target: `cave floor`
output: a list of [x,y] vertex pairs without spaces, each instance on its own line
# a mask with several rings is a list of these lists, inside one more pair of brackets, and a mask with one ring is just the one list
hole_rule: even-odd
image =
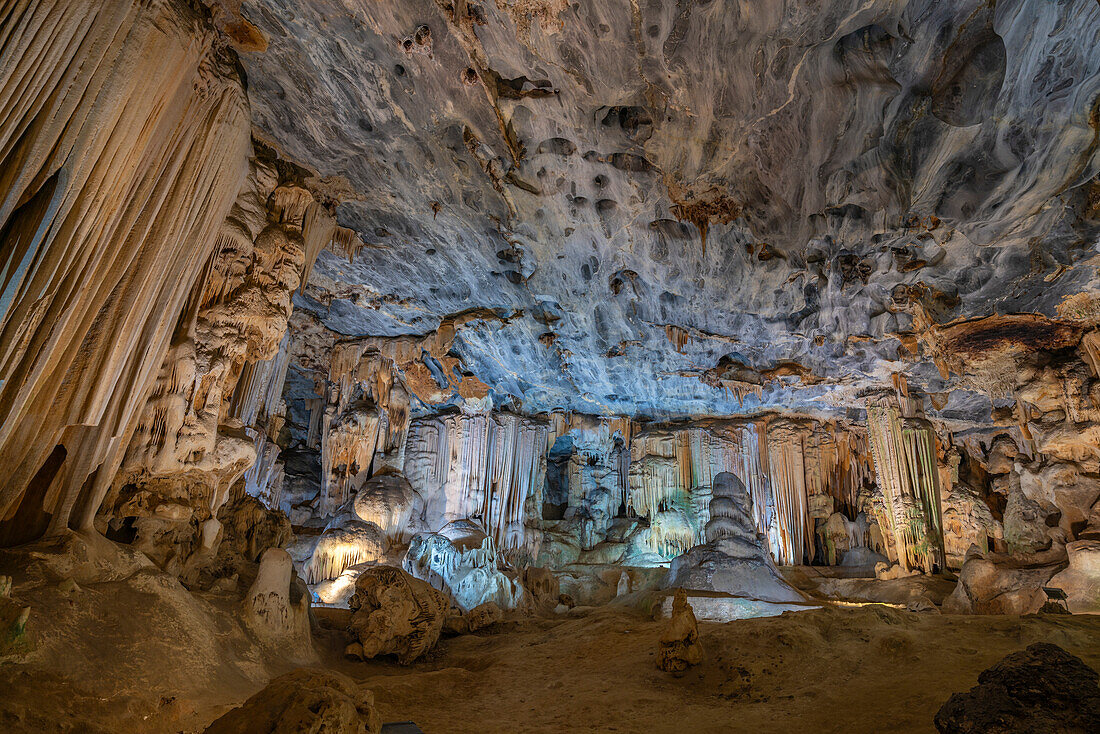
[[635,594],[603,607],[580,607],[557,617],[514,617],[475,634],[444,638],[426,659],[404,668],[387,659],[353,663],[341,655],[346,641],[337,617],[327,618],[313,640],[316,651],[259,647],[240,623],[239,594],[193,594],[154,568],[119,568],[114,581],[81,580],[73,592],[45,577],[41,560],[0,566],[17,572],[13,595],[31,607],[36,646],[24,661],[0,664],[0,732],[194,733],[263,687],[270,678],[313,660],[353,677],[372,690],[383,721],[414,721],[428,734],[564,732],[931,732],[934,714],[951,693],[974,687],[978,673],[1008,654],[1040,640],[1055,643],[1100,670],[1100,615],[958,616],[913,613],[885,605],[837,606],[723,624],[699,623],[705,662],[678,678],[656,669],[658,639],[666,624],[642,612],[647,597]]
[[544,732],[931,732],[934,713],[951,694],[974,686],[979,673],[1009,653],[1039,641],[1050,641],[1083,658],[1091,667],[1100,668],[1100,616],[1035,615],[1022,617],[958,616],[912,613],[879,605],[852,608],[838,607],[721,624],[700,623],[705,662],[678,678],[656,669],[654,660],[663,623],[621,606],[580,609],[556,619],[527,619],[502,623],[495,631],[445,639],[428,659],[405,669],[379,662],[353,663],[334,657],[326,662],[371,687],[384,721],[413,720],[429,734]]

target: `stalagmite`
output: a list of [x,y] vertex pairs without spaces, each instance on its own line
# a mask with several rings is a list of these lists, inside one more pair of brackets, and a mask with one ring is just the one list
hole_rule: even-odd
[[517,580],[515,571],[507,566],[499,555],[493,541],[478,523],[468,520],[458,520],[450,523],[436,533],[417,534],[411,541],[402,566],[407,572],[431,584],[445,593],[465,612],[490,601],[504,609],[513,609],[519,604],[524,590]]
[[350,566],[377,561],[382,557],[388,546],[385,533],[377,525],[361,521],[349,515],[342,514],[334,518],[325,529],[314,547],[312,555],[302,572],[308,585],[339,577]]
[[[655,552],[676,555],[701,542],[708,517],[707,505],[714,477],[723,472],[730,472],[744,483],[752,500],[753,519],[758,530],[766,535],[771,553],[779,563],[800,563],[814,558],[814,517],[809,507],[814,498],[826,498],[830,509],[821,519],[827,518],[835,501],[854,517],[861,509],[861,491],[870,481],[870,461],[864,437],[857,432],[822,423],[788,420],[723,422],[713,421],[694,427],[669,431],[651,429],[636,436],[631,448],[629,507],[642,517],[657,518],[649,535]],[[660,515],[672,511],[679,519]],[[693,528],[694,538],[687,535],[688,528]]]
[[690,667],[699,664],[702,660],[702,649],[698,639],[699,635],[697,621],[683,589],[678,589],[675,593],[672,615],[659,641],[657,667],[666,672],[681,674]]

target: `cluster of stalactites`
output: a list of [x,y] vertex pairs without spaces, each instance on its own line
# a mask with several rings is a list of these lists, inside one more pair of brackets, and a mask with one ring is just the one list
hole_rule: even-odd
[[704,541],[704,529],[708,516],[707,507],[715,476],[723,472],[729,472],[743,478],[753,497],[755,519],[759,527],[766,527],[769,521],[768,482],[762,468],[761,424],[749,422],[725,427],[719,432],[703,427],[693,427],[667,432],[652,432],[639,435],[631,446],[628,505],[635,513],[651,521],[650,547],[668,558]]
[[[249,177],[221,229],[211,255],[180,318],[175,337],[133,437],[119,481],[131,482],[135,475],[165,475],[197,470],[225,476],[223,481],[234,481],[240,472],[235,452],[217,451],[219,441],[241,442],[236,436],[223,437],[218,428],[225,424],[237,425],[251,433],[255,456],[263,465],[253,468],[246,480],[251,492],[262,495],[271,493],[261,484],[277,477],[271,444],[284,422],[281,395],[290,355],[287,331],[293,289],[297,288],[318,248],[304,244],[331,235],[332,218],[305,189],[291,185],[276,186],[275,169],[254,160]],[[219,462],[222,456],[233,456],[235,463],[228,474]]]
[[0,67],[0,469],[6,478],[0,493],[0,518],[21,503],[30,484],[50,484],[49,498],[28,497],[26,528],[46,517],[54,528],[88,526],[126,451],[126,438],[142,408],[192,286],[218,241],[218,230],[246,176],[250,125],[246,99],[234,66],[216,51],[214,28],[187,3],[97,2],[90,0],[47,0],[6,5],[0,20],[5,55]]
[[[332,515],[384,463],[401,468],[410,417],[410,395],[392,356],[387,356],[377,347],[386,345],[386,340],[369,339],[337,343],[331,352],[328,390],[324,406],[315,403],[311,411],[310,441],[319,434],[322,457],[322,515]],[[319,416],[319,425],[315,427],[313,418]]]
[[[568,506],[579,507],[596,487],[609,491],[607,505],[612,508],[628,507],[629,489],[630,448],[635,424],[629,417],[600,417],[570,412],[554,412],[549,414],[548,451],[552,449],[558,438],[567,434],[572,438],[574,453],[569,465]],[[611,475],[611,481],[607,481],[607,475]]]
[[542,485],[545,480],[545,463],[548,427],[546,423],[503,413],[491,414],[453,414],[412,420],[405,451],[404,473],[414,488],[425,498],[438,498],[435,505],[429,507],[429,515],[439,518],[438,524],[469,517],[481,519],[489,536],[504,550],[512,550],[526,546],[525,506],[531,497],[541,504]]
[[[703,530],[709,517],[708,504],[715,477],[725,471],[737,477],[745,486],[751,501],[751,517],[758,531],[766,537],[773,557],[781,564],[798,564],[814,558],[814,521],[809,505],[815,496],[828,497],[827,504],[835,502],[854,514],[860,502],[859,493],[872,476],[864,437],[858,433],[835,425],[801,420],[761,421],[714,423],[673,430],[651,430],[638,435],[633,442],[629,476],[628,507],[651,522],[651,548],[664,555],[674,555],[704,541]],[[693,528],[694,536],[689,538],[686,529]]]
[[879,486],[882,491],[881,503],[875,506],[875,515],[886,537],[886,547],[891,560],[897,560],[904,569],[921,568],[929,572],[936,566],[944,568],[943,538],[937,453],[935,432],[927,422],[919,418],[902,418],[900,408],[886,401],[868,405],[868,431]]
[[353,261],[360,251],[365,247],[365,243],[361,239],[355,230],[343,227],[337,226],[333,233],[329,248],[332,252],[345,256],[349,263]]

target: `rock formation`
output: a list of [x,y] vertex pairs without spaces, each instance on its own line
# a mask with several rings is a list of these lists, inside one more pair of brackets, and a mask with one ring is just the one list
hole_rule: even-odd
[[507,565],[497,550],[492,540],[478,523],[468,520],[459,520],[447,524],[437,533],[420,534],[412,538],[403,562],[404,569],[412,575],[429,583],[444,592],[466,613],[489,602],[505,609],[515,609],[523,597],[523,588],[516,577],[516,572]]
[[353,657],[371,658],[381,655],[393,655],[400,664],[407,665],[426,653],[435,645],[448,615],[449,604],[443,594],[426,583],[395,567],[377,566],[366,570],[356,581],[355,592],[349,602],[352,613],[349,631],[355,641],[348,647],[346,654]]
[[940,734],[1009,734],[1022,734],[1057,731],[1072,734],[1091,731],[1100,713],[1100,692],[1097,685],[1099,675],[1079,658],[1052,644],[1036,643],[1019,652],[1011,654],[978,676],[978,685],[968,692],[954,694],[936,714],[935,725]]
[[1047,581],[1048,586],[1062,590],[1067,596],[1066,605],[1071,613],[1100,613],[1100,540],[1079,540],[1066,544],[1068,568],[1056,574]]
[[[776,0],[769,2],[202,0],[8,0],[0,10],[0,614],[0,655],[21,668],[0,672],[14,699],[57,702],[71,720],[56,723],[36,708],[10,709],[11,721],[40,729],[132,730],[138,710],[151,731],[198,730],[291,662],[312,661],[348,626],[351,657],[420,660],[443,630],[603,629],[593,606],[674,608],[659,666],[679,671],[698,660],[696,620],[808,608],[802,589],[826,605],[883,601],[927,612],[1027,615],[1066,593],[1068,640],[1100,606],[1100,43],[1100,4],[1085,0]],[[378,728],[369,702],[345,680],[288,677],[213,727],[232,731],[254,716],[266,727]],[[796,649],[829,643],[788,618]],[[908,637],[882,641],[892,660],[907,660]],[[218,701],[195,692],[207,660]],[[930,630],[928,616],[898,612],[901,625]],[[878,655],[839,661],[878,674]],[[135,654],[115,628],[149,643]],[[832,632],[831,608],[812,618]]]
[[958,584],[950,596],[945,600],[943,610],[948,613],[993,614],[1023,614],[1037,612],[1046,600],[1042,588],[1064,565],[1066,557],[1064,549],[1055,549],[1047,552],[1021,556],[976,553],[969,555],[960,572]]
[[0,182],[0,240],[4,254],[0,274],[0,465],[6,478],[0,493],[0,545],[13,546],[68,527],[88,529],[124,458],[177,323],[203,267],[218,247],[219,230],[248,174],[249,109],[234,60],[219,50],[214,30],[189,3],[121,1],[105,9],[91,0],[61,1],[13,7],[0,22],[4,61],[0,81],[6,113],[0,119],[4,176]]
[[666,583],[669,588],[719,592],[729,595],[773,602],[802,602],[804,597],[783,580],[763,544],[763,538],[757,531],[751,517],[751,503],[744,485],[731,473],[722,473],[716,476],[710,504],[710,518],[705,529],[706,543],[695,547],[673,560]]
[[671,617],[660,638],[657,660],[657,667],[663,671],[679,674],[702,661],[702,650],[698,638],[698,626],[692,609],[683,590],[679,588],[675,594]]
[[387,549],[386,534],[374,523],[362,522],[349,512],[338,514],[330,521],[316,542],[304,574],[306,582],[311,584],[338,577],[350,566],[379,560]]
[[346,676],[335,672],[308,668],[301,668],[277,678],[242,704],[217,719],[205,730],[205,734],[287,734],[306,731],[322,731],[337,734],[378,734],[381,730],[381,720],[375,708],[373,695]]
[[260,636],[278,644],[288,659],[310,660],[315,656],[310,643],[309,594],[294,572],[291,558],[285,550],[270,547],[261,557],[258,574],[255,581],[244,596],[245,618],[257,631]]

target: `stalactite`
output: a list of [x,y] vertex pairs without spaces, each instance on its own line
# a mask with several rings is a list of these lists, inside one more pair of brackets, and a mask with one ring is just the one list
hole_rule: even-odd
[[257,498],[268,508],[278,508],[281,501],[283,475],[283,463],[278,460],[280,449],[266,434],[260,431],[253,431],[255,443],[256,460],[244,475],[244,493]]
[[6,478],[0,493],[0,517],[8,515],[53,446],[65,445],[69,457],[54,479],[48,507],[53,531],[70,525],[88,527],[119,463],[191,287],[217,243],[217,231],[246,175],[250,124],[246,101],[232,62],[214,51],[214,30],[185,3],[75,0],[45,0],[8,7],[0,16],[0,37],[6,38],[0,60],[0,272],[0,465]]
[[245,363],[229,404],[229,417],[241,421],[244,425],[265,427],[268,437],[277,438],[281,422],[277,425],[271,424],[274,418],[282,416],[285,408],[282,404],[282,394],[290,358],[290,333],[286,331],[280,343],[279,350],[273,358]]
[[677,352],[683,352],[684,347],[690,342],[692,337],[689,331],[675,325],[669,324],[664,326],[667,339],[673,346]]
[[[327,397],[319,432],[322,449],[322,513],[332,515],[371,475],[371,466],[376,471],[384,464],[399,468],[404,465],[403,454],[410,419],[410,397],[394,357],[401,358],[401,346],[394,341],[373,338],[336,343],[330,356]],[[313,430],[311,414],[311,438]]]
[[305,264],[300,281],[303,287],[307,283],[312,272],[313,265],[321,251],[331,240],[336,227],[335,220],[322,205],[314,201],[310,200],[306,208],[302,221],[303,248],[305,256]]
[[546,423],[510,414],[480,414],[435,416],[412,421],[406,446],[405,474],[414,488],[428,503],[430,517],[440,517],[439,524],[471,517],[481,518],[489,535],[501,549],[512,550],[528,545],[525,528],[525,506],[529,499],[538,506],[545,477],[546,446],[549,427]]
[[[814,559],[814,518],[809,507],[811,498],[820,495],[832,498],[854,515],[858,512],[860,492],[870,480],[870,459],[863,434],[846,427],[806,420],[707,421],[679,429],[647,429],[636,436],[632,443],[628,504],[639,516],[651,518],[674,508],[695,531],[694,541],[678,551],[703,542],[703,530],[708,519],[710,493],[716,477],[726,471],[744,483],[751,499],[751,515],[757,530],[767,538],[770,551],[779,564],[801,563]],[[677,550],[677,546],[661,542],[662,550]],[[686,542],[686,533],[679,533],[679,540]]]
[[935,566],[944,568],[941,509],[935,433],[925,421],[918,419],[903,421],[896,405],[879,403],[868,406],[868,423],[870,442],[879,486],[882,491],[883,501],[877,513],[880,527],[889,532],[892,542],[886,544],[891,559],[896,559],[904,570],[920,566],[928,573]]
[[333,233],[329,248],[332,252],[346,257],[349,263],[353,262],[355,258],[365,245],[355,230],[337,226]]
[[785,422],[768,427],[768,450],[771,484],[775,507],[775,516],[769,531],[771,551],[779,564],[798,564],[803,562],[807,555],[812,557],[813,522],[809,516],[807,509],[806,469],[804,443],[804,428]]

